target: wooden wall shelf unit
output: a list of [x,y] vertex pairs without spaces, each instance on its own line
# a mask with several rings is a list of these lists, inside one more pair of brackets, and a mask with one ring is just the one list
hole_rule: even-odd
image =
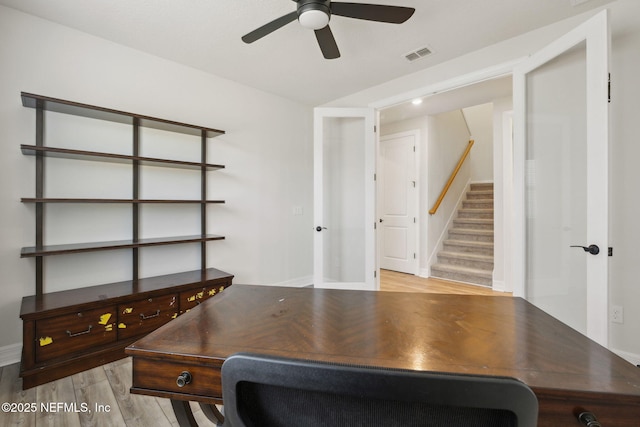
[[[125,357],[124,348],[134,341],[231,285],[233,276],[217,269],[207,267],[207,242],[221,240],[225,237],[207,233],[207,205],[222,204],[224,200],[207,200],[207,172],[223,169],[223,165],[207,163],[207,140],[225,133],[223,131],[22,92],[22,105],[36,110],[35,145],[21,145],[22,154],[36,157],[35,197],[22,197],[21,202],[35,205],[35,245],[21,249],[21,258],[35,258],[35,295],[23,298],[20,316],[23,321],[23,347],[21,375],[25,389]],[[47,245],[44,241],[45,205],[52,204],[131,204],[131,239],[101,242],[80,242],[72,244]],[[51,198],[44,196],[45,159],[50,157],[130,164],[132,168],[132,197],[124,199],[100,198]],[[132,260],[132,280],[57,292],[44,292],[44,261],[45,257],[130,248]],[[44,138],[45,111],[67,114],[130,125],[132,129],[132,155],[80,150],[45,145]],[[200,204],[200,235],[141,238],[139,231],[141,221],[139,207],[143,204]],[[145,199],[140,197],[140,166],[195,170],[201,172],[201,197],[197,199]],[[143,278],[139,277],[139,248],[177,244],[200,244],[200,270]],[[139,156],[141,127],[200,137],[201,161],[195,162]]]

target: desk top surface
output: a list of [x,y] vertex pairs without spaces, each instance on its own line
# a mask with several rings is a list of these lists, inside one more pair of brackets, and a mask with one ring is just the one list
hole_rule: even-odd
[[416,370],[516,377],[533,388],[621,394],[640,397],[640,370],[611,352],[520,298],[338,290],[235,285],[217,296],[160,328],[127,348],[128,355],[219,366],[227,357],[237,352],[247,352],[349,364]]

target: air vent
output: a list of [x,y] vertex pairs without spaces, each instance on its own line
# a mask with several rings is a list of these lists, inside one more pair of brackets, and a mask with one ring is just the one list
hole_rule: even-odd
[[428,47],[424,47],[408,53],[404,55],[407,60],[411,62],[432,54],[432,50]]

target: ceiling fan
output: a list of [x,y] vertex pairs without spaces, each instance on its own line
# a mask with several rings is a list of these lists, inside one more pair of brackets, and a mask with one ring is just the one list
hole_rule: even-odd
[[297,10],[272,21],[243,36],[242,40],[246,43],[252,43],[293,21],[297,18],[302,27],[314,30],[318,43],[323,54],[326,59],[333,59],[341,57],[334,37],[328,24],[332,15],[336,15],[351,18],[381,22],[399,24],[408,20],[416,12],[414,8],[373,4],[338,2],[333,2],[329,0],[293,0],[297,5]]

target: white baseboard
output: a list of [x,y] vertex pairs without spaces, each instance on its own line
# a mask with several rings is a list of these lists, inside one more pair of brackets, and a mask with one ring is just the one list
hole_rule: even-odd
[[493,291],[502,292],[507,292],[505,289],[505,282],[503,281],[493,280],[492,285],[492,289]]
[[302,277],[296,278],[281,282],[269,284],[268,286],[272,286],[295,287],[305,287],[313,285],[313,276],[306,276]]
[[430,272],[428,268],[421,268],[419,272],[418,276],[422,278],[429,278],[430,276]]
[[20,362],[21,358],[22,345],[20,342],[15,344],[11,344],[0,348],[0,367],[9,365]]
[[640,354],[636,354],[616,349],[611,349],[611,351],[615,353],[619,356],[636,366],[640,366]]

